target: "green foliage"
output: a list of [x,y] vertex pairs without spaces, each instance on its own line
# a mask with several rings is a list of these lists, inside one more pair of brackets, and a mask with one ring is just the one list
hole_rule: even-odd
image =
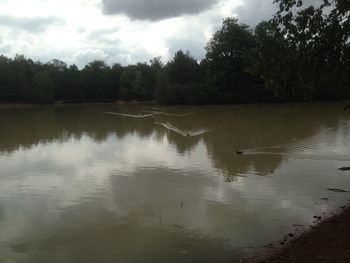
[[226,103],[235,103],[255,100],[255,94],[249,94],[254,90],[249,88],[258,86],[259,79],[254,76],[247,71],[247,57],[251,49],[255,47],[256,44],[252,33],[247,25],[238,23],[237,19],[232,18],[228,18],[223,21],[222,28],[217,31],[209,42],[206,48],[207,52],[206,56],[207,64],[207,68],[209,72],[210,85],[214,87],[218,92],[218,101]]
[[264,84],[261,91],[260,89],[259,100],[270,101],[288,101],[292,96],[291,86],[295,79],[294,72],[288,68],[291,67],[294,54],[293,50],[289,48],[288,44],[283,35],[279,30],[275,23],[269,21],[265,21],[258,24],[255,29],[254,34],[256,46],[250,50],[247,59],[248,64],[247,69],[250,73],[260,78]]
[[150,66],[144,63],[139,63],[136,65],[131,65],[124,68],[121,75],[120,79],[121,91],[121,99],[128,101],[129,100],[137,100],[146,101],[153,100],[155,95],[156,83],[156,70]]
[[158,74],[157,98],[160,103],[173,104],[194,104],[203,103],[205,95],[202,88],[203,84],[204,74],[201,67],[188,51],[185,54],[181,49],[175,53],[173,60],[167,63],[161,75]]
[[274,22],[285,39],[289,49],[294,53],[290,60],[287,70],[294,73],[294,82],[290,83],[290,88],[292,91],[292,99],[297,100],[314,100],[339,99],[349,95],[349,52],[350,44],[349,40],[350,34],[350,2],[342,0],[321,0],[319,6],[308,6],[304,7],[303,1],[283,0],[274,0],[280,5],[280,9],[272,20]]
[[43,104],[51,103],[53,101],[54,89],[55,88],[54,83],[51,77],[48,72],[44,71],[40,71],[42,72],[38,72],[34,75],[33,82],[33,92],[34,96],[33,99],[36,103]]
[[168,73],[170,80],[172,84],[178,84],[182,85],[191,82],[197,82],[201,81],[201,71],[200,67],[198,63],[191,55],[188,50],[185,54],[181,49],[175,53],[173,60],[168,63],[166,67],[166,72]]

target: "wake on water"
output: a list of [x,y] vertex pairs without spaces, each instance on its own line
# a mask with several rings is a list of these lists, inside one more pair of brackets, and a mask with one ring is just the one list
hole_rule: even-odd
[[201,129],[194,131],[186,131],[178,128],[174,126],[168,122],[166,123],[156,122],[154,123],[162,126],[169,130],[173,131],[183,136],[190,137],[192,137],[202,135],[211,131],[213,130],[211,129]]
[[[247,155],[278,155],[285,156],[291,158],[301,159],[320,160],[348,161],[350,161],[350,148],[349,146],[345,152],[339,152],[339,142],[337,142],[337,137],[336,135],[337,129],[333,128],[330,128],[323,131],[316,135],[307,137],[290,143],[280,145],[261,147],[245,149],[244,152]],[[342,144],[342,149],[344,149],[344,145]]]

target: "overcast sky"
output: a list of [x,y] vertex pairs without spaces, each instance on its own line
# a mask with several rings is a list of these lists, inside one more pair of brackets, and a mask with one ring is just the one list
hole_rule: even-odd
[[117,62],[124,65],[139,62],[146,62],[156,56],[162,56],[164,62],[171,58],[178,49],[189,50],[197,60],[204,56],[204,47],[212,35],[220,26],[223,18],[235,16],[242,22],[253,26],[261,20],[269,18],[274,13],[276,9],[271,0],[24,0],[0,0],[0,54],[12,57],[16,54],[23,54],[27,57],[45,62],[55,58],[62,60],[67,63],[82,66],[91,61],[97,59],[105,60],[109,65]]

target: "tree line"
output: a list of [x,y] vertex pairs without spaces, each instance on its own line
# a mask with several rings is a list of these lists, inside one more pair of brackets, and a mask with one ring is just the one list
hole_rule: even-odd
[[209,104],[331,100],[350,98],[350,1],[342,0],[321,0],[319,5],[304,6],[302,0],[273,0],[279,7],[279,11],[268,21],[261,22],[253,29],[234,18],[225,18],[221,27],[206,45],[206,57],[200,61],[193,58],[190,53],[179,50],[168,63],[163,64],[159,56],[146,63],[138,63],[134,65],[122,66],[117,63],[111,66],[102,61],[92,61],[81,69],[74,65],[69,66],[60,60],[53,60],[48,63],[36,62],[21,55],[11,58],[0,56],[0,103],[51,103],[55,101],[72,102],[109,102],[120,100],[156,101],[163,104]]

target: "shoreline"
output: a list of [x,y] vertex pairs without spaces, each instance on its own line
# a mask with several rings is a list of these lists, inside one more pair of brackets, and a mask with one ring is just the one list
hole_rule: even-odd
[[[119,106],[126,105],[151,105],[172,106],[176,106],[174,107],[181,106],[226,106],[259,105],[267,105],[265,104],[275,105],[301,104],[303,105],[308,104],[322,103],[320,104],[327,103],[344,103],[344,111],[350,110],[350,99],[343,99],[341,100],[317,101],[313,101],[305,102],[307,101],[293,102],[266,102],[244,103],[238,103],[226,104],[228,103],[218,104],[160,104],[153,100],[151,101],[141,101],[135,100],[127,101],[117,100],[119,101],[99,102],[72,102],[56,101],[52,103],[45,104],[31,103],[0,103],[0,108],[5,108],[38,107],[52,106],[55,107],[66,106],[89,105],[121,105]],[[349,106],[349,108],[345,107]]]
[[114,102],[68,102],[66,103],[62,102],[58,102],[47,104],[26,103],[0,103],[0,108],[9,108],[14,107],[12,108],[31,107],[40,107],[51,106],[55,107],[64,106],[88,105],[153,105],[158,104],[154,101],[116,101]]
[[314,225],[310,225],[302,230],[295,233],[289,233],[276,243],[265,246],[265,250],[254,256],[249,256],[243,259],[239,262],[250,263],[280,263],[284,262],[289,263],[306,262],[324,262],[328,263],[339,262],[350,262],[350,204],[340,207],[340,210],[330,213],[329,217],[314,216]]

